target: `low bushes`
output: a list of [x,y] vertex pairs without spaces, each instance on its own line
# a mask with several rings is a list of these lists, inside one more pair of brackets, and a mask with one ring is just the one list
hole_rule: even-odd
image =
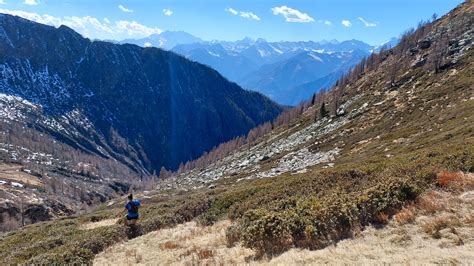
[[[227,237],[229,246],[241,241],[244,246],[257,250],[257,256],[270,256],[278,254],[292,247],[317,249],[351,236],[356,231],[369,224],[383,225],[408,202],[412,202],[425,190],[440,181],[439,168],[455,166],[459,169],[471,169],[472,155],[467,157],[465,151],[459,150],[451,154],[443,153],[413,154],[380,163],[354,167],[350,165],[334,170],[328,170],[295,177],[290,175],[276,178],[269,184],[255,182],[252,187],[254,191],[251,197],[240,199],[238,203],[229,207],[228,215],[235,223],[227,229]],[[413,217],[408,211],[405,215],[399,214],[397,219],[402,223],[410,222]],[[430,202],[426,202],[427,209],[430,209]]]
[[[184,193],[160,192],[145,200],[141,212],[139,235],[166,227],[196,219],[203,225],[208,225],[226,216],[235,222],[228,229],[226,233],[229,246],[241,241],[244,246],[255,249],[259,256],[278,254],[294,246],[313,249],[320,248],[352,235],[356,231],[368,224],[382,224],[406,203],[414,200],[422,191],[440,182],[440,168],[455,172],[464,169],[473,169],[472,165],[474,152],[466,152],[461,149],[452,148],[455,152],[450,154],[446,151],[425,153],[419,152],[406,154],[401,158],[394,157],[365,164],[368,160],[354,164],[341,164],[333,169],[319,169],[296,175],[286,174],[272,178],[236,182],[224,189],[200,190]],[[88,264],[98,252],[115,243],[129,237],[124,226],[115,225],[87,230],[80,229],[82,224],[94,221],[119,218],[123,215],[122,202],[113,208],[107,207],[81,216],[30,225],[2,237],[0,243],[0,264],[56,264],[79,263]],[[435,211],[438,207],[427,200],[425,211]],[[434,234],[445,225],[425,226]],[[463,184],[472,186],[472,179],[464,179]],[[447,182],[447,188],[458,182]]]
[[[81,230],[81,224],[105,219],[118,218],[123,215],[123,209],[113,209],[115,210],[96,211],[93,215],[89,214],[61,221],[51,221],[27,226],[17,231],[9,233],[0,243],[0,264],[89,264],[93,259],[95,255],[114,243],[131,238],[130,230],[122,225],[116,225],[100,227],[89,230]],[[153,201],[145,202],[137,232],[133,233],[133,237],[168,226],[189,221],[207,210],[210,205],[209,197],[203,193],[196,193],[192,195],[182,196],[163,202],[153,203]]]
[[349,193],[333,194],[319,199],[302,197],[298,199],[295,206],[285,209],[276,210],[262,208],[249,210],[238,220],[236,225],[229,228],[227,234],[229,241],[233,243],[238,239],[247,247],[256,249],[258,256],[279,254],[293,246],[313,249],[322,247],[351,235],[353,231],[368,223],[381,223],[388,220],[388,214],[393,213],[395,209],[400,208],[405,201],[413,200],[421,191],[416,184],[402,180],[390,180],[366,190]]
[[399,212],[394,216],[396,222],[400,225],[408,224],[414,222],[416,217],[416,209],[413,203],[412,203],[407,206],[406,206]]

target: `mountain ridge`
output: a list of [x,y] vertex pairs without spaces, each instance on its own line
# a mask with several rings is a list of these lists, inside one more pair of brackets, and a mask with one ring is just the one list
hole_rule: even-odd
[[[178,169],[180,163],[196,158],[220,143],[247,133],[252,128],[273,118],[281,112],[282,108],[261,94],[244,90],[234,83],[229,82],[216,71],[199,63],[190,61],[180,55],[157,48],[144,48],[129,44],[120,45],[102,41],[90,41],[66,26],[57,28],[36,23],[15,16],[1,15],[0,20],[0,161],[0,175],[9,186],[6,191],[1,188],[0,217],[6,212],[18,222],[22,203],[45,212],[41,219],[49,219],[64,212],[47,210],[66,209],[68,213],[124,193],[135,187],[142,187],[156,179],[162,169]],[[17,169],[21,174],[11,177],[9,169]],[[15,187],[16,183],[22,184],[21,190]],[[66,206],[54,208],[58,203]]]
[[[0,262],[39,264],[64,263],[113,263],[126,259],[136,263],[148,263],[168,254],[179,257],[179,262],[236,263],[236,251],[243,263],[278,263],[281,254],[297,249],[298,263],[316,263],[322,259],[304,257],[302,252],[316,254],[324,248],[334,262],[334,245],[345,248],[348,242],[354,242],[351,249],[368,239],[370,252],[356,252],[339,258],[357,263],[406,262],[406,255],[399,252],[408,249],[414,254],[423,251],[419,263],[472,262],[469,249],[474,243],[471,204],[474,185],[474,97],[472,93],[473,77],[474,6],[471,0],[460,5],[438,20],[424,22],[403,36],[399,45],[363,59],[337,80],[330,90],[318,92],[297,107],[286,110],[274,120],[251,130],[247,135],[222,144],[195,160],[185,163],[175,173],[163,172],[162,179],[148,189],[133,193],[144,205],[138,225],[130,230],[121,224],[126,197],[117,198],[88,213],[25,227],[5,235],[0,243]],[[144,251],[136,251],[137,245],[149,243],[155,243]],[[442,255],[430,256],[431,248],[444,249]],[[377,247],[385,243],[390,247]]]
[[[300,54],[312,52],[327,55],[331,55],[335,53],[354,53],[354,58],[343,67],[339,64],[324,63],[326,68],[335,74],[344,73],[364,56],[368,56],[373,52],[378,52],[383,48],[387,48],[394,45],[398,42],[399,38],[392,38],[387,42],[374,46],[355,39],[342,41],[288,41],[270,42],[261,38],[253,39],[247,37],[241,40],[233,41],[207,41],[199,40],[195,42],[178,43],[171,50],[192,60],[208,65],[217,70],[224,76],[245,88],[260,92],[281,104],[294,106],[311,94],[323,88],[319,86],[309,87],[312,85],[325,84],[329,87],[333,85],[334,79],[329,77],[324,81],[319,80],[329,73],[318,73],[319,69],[305,63],[305,59],[301,58]],[[278,63],[288,65],[293,64],[294,68],[283,71],[268,71],[271,66]],[[302,79],[285,85],[292,78],[287,76],[289,72],[298,72],[303,75]],[[285,82],[272,82],[268,80],[282,80]],[[139,44],[144,41],[134,41],[129,42]],[[304,85],[306,87],[301,91],[297,90]],[[299,64],[294,64],[300,58]]]
[[144,47],[155,47],[170,50],[177,45],[182,44],[198,43],[203,41],[203,40],[190,34],[183,31],[164,31],[159,34],[153,34],[147,37],[139,39],[127,39],[117,42],[123,44],[130,43],[128,44],[133,44]]
[[[214,84],[216,90],[214,94],[206,93],[206,97],[223,97],[227,93],[241,89],[236,84],[228,83],[215,71],[197,63],[190,62],[178,55],[153,48],[144,49],[133,45],[117,45],[106,42],[96,41],[92,42],[82,37],[66,26],[57,28],[29,23],[30,29],[23,29],[22,33],[38,38],[38,42],[32,44],[19,39],[11,40],[5,35],[13,46],[7,45],[5,41],[2,46],[3,54],[8,56],[3,58],[3,75],[9,78],[2,81],[2,91],[15,94],[34,103],[42,104],[44,111],[59,115],[77,108],[87,112],[92,112],[98,115],[91,115],[102,128],[102,134],[107,135],[107,128],[123,119],[127,119],[125,113],[114,114],[114,109],[121,108],[117,104],[118,99],[129,105],[133,112],[138,112],[138,107],[133,102],[127,102],[123,96],[128,94],[131,100],[134,93],[126,87],[145,86],[154,99],[163,103],[181,100],[173,97],[191,97],[183,94],[184,86],[198,87],[200,85],[183,84],[175,89],[168,89],[175,84],[171,80],[181,75],[183,71],[194,71],[205,69],[200,75],[206,75],[220,81]],[[268,114],[262,113],[265,118],[254,122],[249,116],[233,120],[245,124],[249,128],[272,117],[279,109],[275,108]],[[233,99],[243,112],[255,117],[260,115],[239,99]],[[238,128],[226,124],[228,134],[233,137],[245,132],[244,128]],[[41,29],[43,35],[57,39],[58,43],[43,40],[33,32]],[[19,75],[23,75],[25,84],[18,86],[20,77],[12,75],[11,66],[17,67]],[[242,96],[248,95],[270,103],[257,94],[241,90]],[[170,168],[176,168],[180,159],[163,164]],[[122,128],[123,134],[134,133],[128,129]],[[2,25],[5,33],[5,18],[14,18],[4,16]],[[220,142],[215,142],[211,145],[206,145],[208,149]],[[33,86],[33,82],[40,82],[41,86]],[[165,93],[155,93],[162,87]],[[105,72],[104,69],[112,69],[116,72]],[[136,121],[129,120],[128,125],[133,125]],[[146,98],[135,98],[146,103]],[[135,66],[134,70],[123,67]],[[112,92],[108,86],[116,87]],[[200,154],[206,149],[198,149]],[[20,64],[17,59],[25,60]],[[15,50],[15,46],[23,47]],[[184,64],[189,69],[183,69]],[[214,87],[208,83],[208,88]],[[217,86],[224,86],[219,90]],[[196,84],[203,83],[199,80]],[[232,89],[228,89],[228,84]]]

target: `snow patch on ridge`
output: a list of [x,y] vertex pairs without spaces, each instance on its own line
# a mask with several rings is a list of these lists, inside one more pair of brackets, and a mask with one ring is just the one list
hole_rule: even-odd
[[317,56],[313,53],[309,53],[308,55],[314,59],[320,62],[324,62],[323,61],[320,57]]
[[212,51],[208,51],[209,54],[216,57],[221,57],[219,54],[211,52]]

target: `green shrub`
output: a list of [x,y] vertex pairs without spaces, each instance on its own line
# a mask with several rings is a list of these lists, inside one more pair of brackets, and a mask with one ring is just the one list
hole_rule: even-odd
[[291,223],[287,216],[282,213],[276,213],[261,209],[254,210],[251,210],[246,213],[242,219],[243,226],[244,230],[242,231],[241,238],[242,241],[245,246],[256,249],[257,253],[257,256],[261,256],[265,254],[270,255],[278,254],[288,249],[292,246],[293,242],[291,234]]
[[[396,176],[396,173],[374,173],[370,175],[373,185],[366,184],[349,192],[339,187],[327,190],[318,197],[301,194],[299,187],[295,187],[290,191],[285,190],[268,192],[259,200],[259,209],[249,208],[226,233],[230,246],[239,240],[247,247],[255,249],[260,257],[265,254],[270,256],[281,253],[293,246],[308,248],[319,248],[351,236],[353,231],[369,223],[379,222],[381,214],[391,214],[406,202],[414,199],[422,190],[414,180]],[[333,177],[354,180],[370,173],[358,170],[340,172]],[[402,171],[397,170],[397,174],[403,176]]]
[[168,194],[158,193],[144,202],[138,231],[132,237],[124,227],[116,225],[88,230],[79,229],[82,224],[94,221],[117,218],[123,215],[123,210],[105,208],[83,215],[62,220],[34,224],[3,236],[0,242],[0,264],[45,264],[90,263],[96,254],[116,242],[152,231],[197,219],[201,225],[209,225],[226,216],[234,222],[225,233],[230,246],[240,241],[244,246],[255,249],[259,256],[278,254],[292,247],[317,249],[351,236],[353,232],[370,223],[379,223],[391,215],[408,201],[412,200],[424,190],[437,182],[436,174],[441,169],[448,169],[452,171],[472,169],[473,155],[471,146],[453,146],[448,148],[443,146],[437,151],[416,151],[386,160],[367,160],[363,162],[342,164],[333,169],[320,169],[297,175],[285,174],[272,178],[238,182],[224,190],[201,190],[184,193]]

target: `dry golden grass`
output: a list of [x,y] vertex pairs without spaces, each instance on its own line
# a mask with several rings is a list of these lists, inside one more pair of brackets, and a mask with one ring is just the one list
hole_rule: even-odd
[[158,264],[163,265],[224,265],[245,264],[246,258],[255,254],[252,250],[237,246],[229,249],[226,244],[225,229],[230,225],[230,221],[221,221],[210,227],[200,227],[194,222],[179,225],[173,228],[160,230],[131,240],[127,242],[115,245],[97,256],[93,263],[97,265],[120,265],[137,264],[154,265]]
[[446,207],[443,201],[441,201],[441,194],[437,191],[431,191],[420,197],[418,198],[416,202],[417,208],[421,213],[429,215],[429,214],[433,214],[440,211],[445,209]]
[[431,191],[421,196],[416,202],[409,204],[393,217],[383,229],[369,227],[364,230],[355,238],[341,241],[334,246],[314,251],[299,249],[292,249],[269,261],[258,262],[259,264],[278,265],[313,264],[354,264],[369,265],[392,264],[422,265],[441,264],[461,264],[470,265],[474,260],[474,190],[470,187],[468,178],[472,178],[472,175],[463,174],[461,179],[452,180],[449,186],[456,186],[467,192],[459,193],[451,191]]
[[176,249],[180,247],[181,246],[174,241],[168,241],[160,245],[160,248],[165,249]]
[[0,164],[0,179],[17,182],[34,186],[41,186],[43,185],[41,181],[38,177],[31,175],[22,171],[21,170],[22,167],[14,165],[10,165]]
[[467,215],[463,218],[462,223],[465,224],[470,227],[474,228],[474,215],[472,214],[468,215]]
[[105,219],[107,220],[103,220],[96,222],[92,222],[83,224],[80,228],[84,230],[89,230],[101,227],[109,226],[113,225],[117,223],[117,219]]
[[[265,258],[255,261],[255,251],[238,246],[227,247],[225,229],[232,223],[228,221],[221,221],[210,227],[200,227],[194,222],[179,225],[174,228],[160,230],[111,247],[97,256],[93,263],[97,265],[157,265],[292,265],[325,264],[362,264],[366,265],[393,264],[471,264],[474,260],[474,190],[461,193],[443,190],[427,192],[414,202],[408,205],[390,219],[383,213],[379,216],[380,221],[386,221],[387,225],[380,230],[369,226],[354,238],[341,241],[335,245],[320,250],[292,249],[272,259]],[[453,183],[464,182],[457,178]],[[466,181],[461,186],[465,189]]]
[[439,216],[429,219],[422,223],[422,227],[424,231],[424,232],[437,239],[441,238],[440,231],[443,229],[447,228],[452,229],[456,227],[461,225],[461,224],[458,218],[454,215],[441,215],[443,216]]

